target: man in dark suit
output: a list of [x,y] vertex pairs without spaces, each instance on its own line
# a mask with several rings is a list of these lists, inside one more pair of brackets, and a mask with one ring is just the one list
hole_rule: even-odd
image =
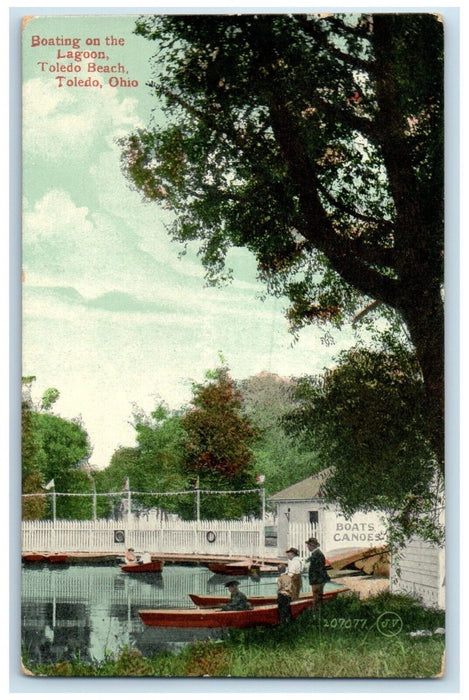
[[320,549],[320,545],[317,539],[313,537],[311,537],[305,542],[311,554],[307,561],[309,562],[308,576],[312,594],[314,601],[314,607],[318,608],[322,601],[323,588],[325,583],[330,580],[326,570],[325,557]]

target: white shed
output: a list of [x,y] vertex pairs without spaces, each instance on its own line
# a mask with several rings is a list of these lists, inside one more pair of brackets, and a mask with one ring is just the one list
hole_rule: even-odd
[[322,487],[330,472],[329,468],[286,488],[267,499],[277,507],[277,542],[279,554],[293,545],[303,552],[305,533],[316,535],[321,543],[322,550],[327,556],[341,550],[355,548],[367,548],[385,544],[385,535],[384,514],[378,511],[364,512],[358,511],[350,518],[345,518],[338,504],[326,500],[322,493]]

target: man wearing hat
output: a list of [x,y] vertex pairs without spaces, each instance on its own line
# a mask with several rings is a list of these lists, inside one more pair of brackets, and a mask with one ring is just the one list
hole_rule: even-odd
[[300,558],[298,549],[291,547],[285,551],[288,559],[287,568],[287,574],[291,577],[292,583],[292,590],[291,601],[297,600],[300,594],[302,579],[301,575],[303,570],[303,564]]
[[222,610],[248,610],[252,608],[245,594],[238,590],[239,582],[236,580],[230,580],[224,586],[228,588],[231,595],[228,603],[222,606]]
[[324,555],[320,549],[320,545],[317,539],[311,536],[306,542],[308,548],[311,553],[308,559],[309,563],[308,576],[315,607],[319,607],[322,601],[322,596],[324,584],[331,579],[327,574]]

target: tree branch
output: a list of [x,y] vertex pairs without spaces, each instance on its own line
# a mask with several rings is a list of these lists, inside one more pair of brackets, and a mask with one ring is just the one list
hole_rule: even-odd
[[296,17],[298,23],[305,32],[319,43],[326,49],[328,53],[352,67],[358,68],[369,73],[373,73],[374,65],[373,63],[344,52],[332,44],[318,27],[316,22],[309,20],[304,15],[300,15]]
[[300,233],[314,246],[326,255],[335,269],[340,273],[346,282],[359,289],[365,294],[394,307],[398,304],[399,285],[398,281],[370,267],[368,263],[359,257],[353,243],[344,236],[336,233],[318,195],[318,178],[313,164],[306,153],[298,129],[287,108],[282,101],[273,95],[270,109],[273,129],[292,178],[296,185],[300,198],[300,206],[304,220]]

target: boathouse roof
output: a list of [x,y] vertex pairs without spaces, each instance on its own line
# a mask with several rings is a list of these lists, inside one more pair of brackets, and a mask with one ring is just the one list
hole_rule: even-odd
[[323,470],[274,494],[269,496],[267,500],[276,502],[281,501],[309,501],[313,499],[324,498],[322,491],[324,483],[331,473],[332,468],[327,468]]

